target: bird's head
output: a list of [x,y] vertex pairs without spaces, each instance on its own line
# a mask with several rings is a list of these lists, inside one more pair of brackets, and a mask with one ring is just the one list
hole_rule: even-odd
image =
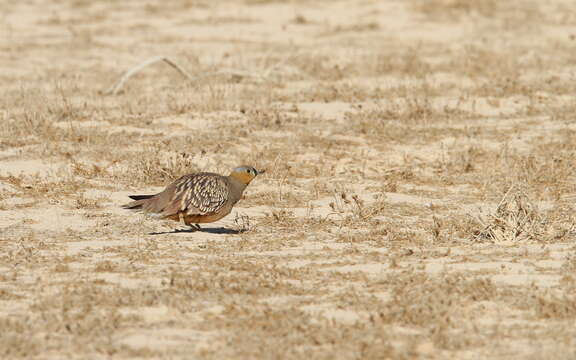
[[243,165],[233,169],[230,175],[233,178],[246,185],[248,185],[256,176],[265,172],[265,170],[257,170],[251,166]]

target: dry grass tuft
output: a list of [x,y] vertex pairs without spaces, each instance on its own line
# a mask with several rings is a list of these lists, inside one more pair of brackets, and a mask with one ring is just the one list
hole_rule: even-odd
[[494,214],[483,217],[480,215],[477,219],[482,228],[475,236],[475,241],[488,241],[496,243],[507,243],[521,241],[542,241],[547,229],[547,221],[541,214],[522,189],[517,185],[512,185],[504,195],[500,201]]

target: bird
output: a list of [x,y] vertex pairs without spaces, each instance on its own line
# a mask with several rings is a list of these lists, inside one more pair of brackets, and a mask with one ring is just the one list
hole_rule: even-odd
[[155,214],[161,218],[177,221],[182,221],[194,230],[201,230],[199,223],[209,223],[217,221],[228,215],[234,206],[241,198],[244,190],[256,176],[265,172],[265,170],[256,170],[253,166],[242,165],[233,169],[228,176],[207,172],[192,173],[182,176],[170,184],[162,191],[153,195],[128,195],[133,201],[122,206],[123,208],[135,211],[141,211],[151,214]]

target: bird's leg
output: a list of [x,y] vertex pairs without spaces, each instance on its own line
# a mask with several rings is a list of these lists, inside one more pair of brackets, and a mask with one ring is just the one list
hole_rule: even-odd
[[201,228],[198,224],[194,224],[184,217],[183,216],[183,220],[184,224],[192,228],[193,231],[200,231],[201,229]]
[[186,225],[190,226],[192,231],[201,231],[201,229],[199,225],[197,224],[187,223]]

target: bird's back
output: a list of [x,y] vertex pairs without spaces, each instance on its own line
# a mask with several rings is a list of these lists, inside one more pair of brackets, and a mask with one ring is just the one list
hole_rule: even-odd
[[229,178],[218,174],[203,172],[201,173],[189,174],[181,177],[169,185],[161,192],[148,198],[142,198],[126,205],[125,208],[137,210],[141,210],[151,213],[156,213],[163,217],[171,217],[181,213],[185,215],[198,215],[202,216],[216,213],[226,206],[231,198],[231,188]]

